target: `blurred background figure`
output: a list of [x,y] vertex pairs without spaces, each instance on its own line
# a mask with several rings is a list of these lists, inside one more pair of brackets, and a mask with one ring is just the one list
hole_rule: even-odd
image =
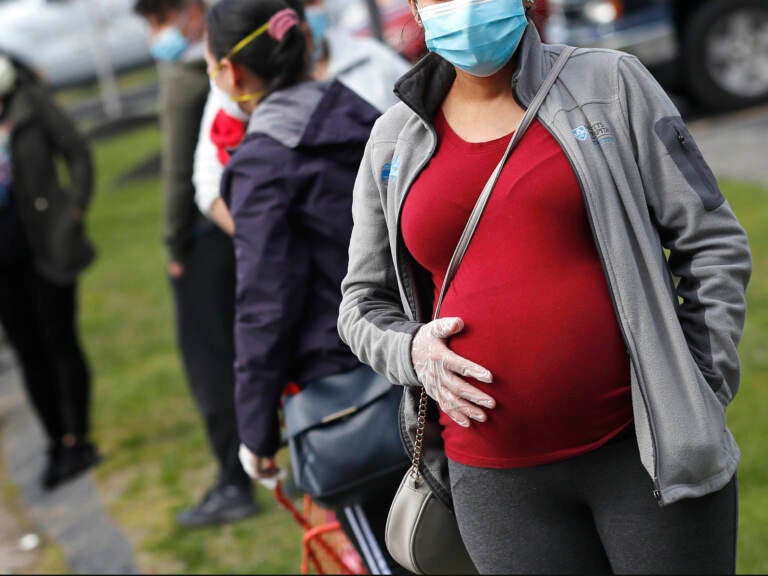
[[200,214],[195,205],[195,191],[192,181],[194,153],[209,87],[204,56],[205,17],[203,4],[198,0],[137,0],[135,10],[149,23],[152,53],[159,63],[160,91],[160,115],[162,134],[162,183],[165,206],[165,240],[168,251],[168,271],[173,291],[177,337],[188,383],[205,422],[208,439],[218,464],[218,478],[197,505],[180,513],[176,520],[183,527],[197,527],[239,520],[256,513],[250,478],[243,471],[237,455],[239,445],[233,400],[234,362],[233,322],[234,314],[234,254],[231,240]]
[[[49,446],[41,487],[49,490],[87,470],[99,461],[99,456],[89,436],[90,370],[79,341],[77,323],[77,277],[94,259],[94,251],[84,231],[83,218],[92,193],[92,167],[89,149],[66,114],[62,112],[32,74],[0,53],[0,322],[19,359],[27,392],[45,430]],[[57,176],[56,160],[63,157],[69,177],[69,187],[63,187]]]
[[[392,48],[377,40],[353,35],[332,25],[334,19],[327,9],[324,0],[287,0],[287,4],[297,12],[308,47],[312,77],[317,80],[336,78],[382,112],[398,101],[393,92],[395,82],[410,69],[410,64]],[[198,208],[230,235],[234,235],[234,223],[219,193],[221,176],[230,152],[240,143],[245,134],[248,115],[212,82],[211,91],[204,113],[195,156],[194,181]]]
[[[395,82],[410,69],[410,64],[390,47],[374,39],[356,36],[332,26],[332,17],[327,8],[324,0],[303,0],[303,20],[302,29],[307,32],[313,68],[312,75],[317,81],[335,77],[382,112],[398,101],[393,91]],[[293,0],[290,5],[298,4],[298,0]]]

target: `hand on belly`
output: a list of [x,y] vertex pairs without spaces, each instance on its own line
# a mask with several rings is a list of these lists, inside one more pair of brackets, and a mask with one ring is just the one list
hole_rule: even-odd
[[485,383],[492,383],[492,373],[485,368],[452,352],[446,344],[446,339],[462,331],[465,325],[459,317],[437,319],[421,327],[413,340],[411,353],[414,369],[427,394],[437,402],[442,410],[460,426],[469,427],[472,420],[484,422],[487,416],[480,406],[489,409],[495,408],[495,400],[489,395],[468,383],[465,378],[469,377]]

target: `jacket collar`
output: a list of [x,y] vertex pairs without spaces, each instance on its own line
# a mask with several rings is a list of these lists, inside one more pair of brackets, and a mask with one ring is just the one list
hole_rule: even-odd
[[9,122],[14,130],[18,127],[26,123],[34,117],[34,110],[30,100],[29,88],[22,85],[18,85],[10,98],[4,104],[8,107],[7,112],[4,116],[5,120]]
[[191,44],[182,55],[181,61],[185,63],[197,63],[205,61],[205,42],[200,41]]
[[[455,69],[451,64],[435,53],[430,52],[396,83],[395,92],[400,99],[429,123],[447,94],[455,77]],[[517,53],[518,62],[511,85],[521,104],[527,108],[541,85],[547,73],[552,66],[552,61],[544,56],[543,44],[534,24],[529,20],[526,30]]]

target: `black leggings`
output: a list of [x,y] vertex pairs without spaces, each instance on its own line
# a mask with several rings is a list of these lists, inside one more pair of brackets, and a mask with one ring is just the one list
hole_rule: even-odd
[[52,283],[36,274],[30,261],[21,260],[0,270],[0,321],[8,339],[18,356],[27,393],[39,416],[51,444],[58,443],[64,435],[71,434],[80,439],[87,439],[89,432],[90,372],[79,341],[77,326],[77,296],[75,283],[61,285]]
[[454,502],[461,533],[471,557],[480,573],[664,573],[733,574],[735,570],[737,524],[737,489],[735,476],[721,491],[699,498],[684,500],[662,508],[652,496],[652,482],[641,464],[635,436],[628,433],[587,454],[556,463],[521,469],[490,469],[465,466],[451,461],[449,467]]

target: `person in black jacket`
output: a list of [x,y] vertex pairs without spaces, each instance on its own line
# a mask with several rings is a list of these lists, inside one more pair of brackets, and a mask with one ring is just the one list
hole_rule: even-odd
[[[43,489],[51,489],[93,466],[100,459],[89,437],[90,372],[79,341],[76,319],[77,303],[77,277],[94,259],[94,251],[84,231],[83,220],[92,192],[92,167],[89,149],[68,117],[57,107],[43,87],[27,71],[0,53],[0,321],[10,343],[18,355],[28,395],[39,416],[49,441],[48,457],[42,480]],[[55,159],[60,156],[65,160],[69,175],[69,187],[63,187],[57,176]]]

